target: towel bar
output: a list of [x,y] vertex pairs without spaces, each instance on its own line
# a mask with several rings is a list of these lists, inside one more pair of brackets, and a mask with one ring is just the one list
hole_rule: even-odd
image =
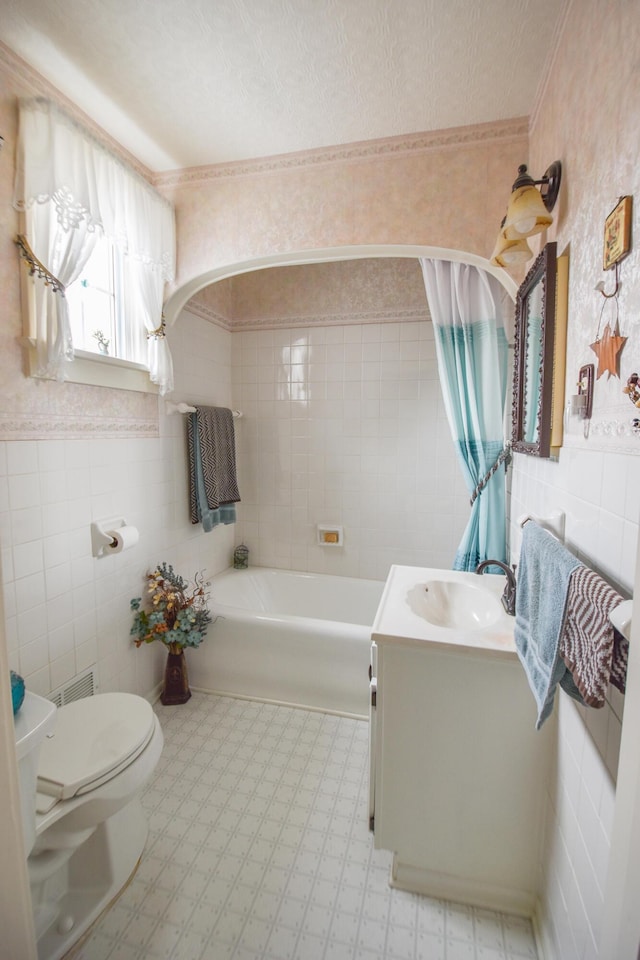
[[626,600],[621,603],[610,612],[609,620],[622,636],[629,642],[630,638],[632,621],[633,600]]
[[[166,411],[167,415],[171,415],[175,413],[179,413],[184,414],[197,412],[195,407],[183,402],[176,403],[166,402]],[[235,419],[241,418],[243,415],[241,411],[237,410],[232,410],[232,414]]]
[[559,510],[553,512],[546,517],[542,517],[526,514],[520,516],[517,521],[519,526],[522,527],[531,519],[557,538],[560,542],[564,543],[565,537],[565,512]]

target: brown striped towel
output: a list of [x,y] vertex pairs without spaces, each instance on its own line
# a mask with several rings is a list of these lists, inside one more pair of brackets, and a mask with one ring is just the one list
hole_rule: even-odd
[[[196,406],[196,413],[187,419],[187,430],[190,490],[190,521],[195,524],[202,520],[202,515],[207,509],[214,511],[225,505],[231,504],[241,501],[236,477],[235,438],[232,410],[226,408],[218,407]],[[200,506],[198,502],[198,477],[195,436],[196,431],[199,444],[202,478],[204,489],[200,491],[200,497],[205,498]]]
[[581,565],[572,572],[568,590],[565,620],[561,635],[559,652],[573,678],[574,683],[585,703],[593,707],[603,707],[609,683],[614,683],[623,693],[625,685],[628,645],[614,628],[609,619],[610,612],[624,599],[593,570]]

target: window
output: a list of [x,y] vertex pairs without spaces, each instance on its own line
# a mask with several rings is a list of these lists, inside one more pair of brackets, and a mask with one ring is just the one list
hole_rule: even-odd
[[94,250],[78,278],[67,288],[66,293],[71,331],[75,353],[83,352],[116,358],[148,367],[146,336],[142,328],[127,323],[125,288],[125,263],[121,251],[107,238],[102,237],[97,242]]
[[[20,101],[20,123],[14,204],[24,215],[24,233],[17,238],[18,247],[30,270],[24,272],[25,331],[31,375],[148,390],[150,379],[162,395],[173,389],[172,364],[162,321],[163,286],[175,277],[175,229],[173,208],[150,184],[55,104],[43,97]],[[136,374],[146,370],[146,387],[118,382],[124,375],[106,371],[118,364],[133,367]]]

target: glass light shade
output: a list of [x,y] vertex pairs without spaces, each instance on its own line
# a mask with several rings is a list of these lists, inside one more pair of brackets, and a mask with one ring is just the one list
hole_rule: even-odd
[[504,235],[507,240],[517,240],[540,233],[553,223],[553,218],[546,208],[540,192],[535,186],[524,186],[513,191],[510,197],[504,229]]
[[507,240],[501,230],[498,236],[490,262],[495,266],[505,267],[520,263],[526,262],[532,258],[533,254],[525,238],[514,240]]

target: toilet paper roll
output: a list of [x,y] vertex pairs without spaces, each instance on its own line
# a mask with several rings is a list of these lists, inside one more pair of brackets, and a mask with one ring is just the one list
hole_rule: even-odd
[[120,553],[137,544],[139,540],[139,533],[137,528],[133,526],[124,526],[115,530],[108,531],[107,535],[111,537],[115,542],[106,548],[108,553]]

